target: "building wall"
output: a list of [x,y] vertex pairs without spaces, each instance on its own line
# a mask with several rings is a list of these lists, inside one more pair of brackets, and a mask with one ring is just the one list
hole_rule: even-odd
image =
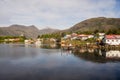
[[106,43],[110,45],[119,45],[120,43],[120,39],[106,39]]
[[89,38],[86,36],[84,37],[82,37],[81,40],[85,40]]

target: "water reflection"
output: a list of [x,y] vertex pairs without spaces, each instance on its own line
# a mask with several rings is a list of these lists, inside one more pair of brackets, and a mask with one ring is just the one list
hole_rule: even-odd
[[[60,47],[60,44],[54,44],[56,43],[52,44],[42,44],[38,45],[34,44],[18,44],[11,43],[7,44],[3,44],[6,45],[10,47],[25,47],[30,48],[31,47],[38,48],[51,49],[60,49],[61,45]],[[2,44],[1,43],[1,45],[2,45]]]
[[118,50],[113,50],[99,49],[80,49],[79,51],[75,51],[72,53],[76,56],[85,60],[88,60],[94,62],[104,63],[109,62],[120,61],[120,51]]
[[[47,55],[45,54],[50,55],[54,55],[53,54],[58,52],[60,50],[58,49],[52,49],[54,50],[48,49],[49,47],[49,45],[46,49],[46,46],[43,50],[41,47],[36,47],[35,45],[31,44],[31,45],[17,44],[7,44],[1,45],[0,43],[0,58],[18,59],[28,58],[32,58],[36,57],[40,55]],[[44,54],[42,54],[43,52]]]
[[[27,47],[25,47],[25,45],[11,44],[7,44],[1,45],[0,43],[0,80],[120,80],[120,64],[118,63],[109,63],[108,57],[107,59],[106,56],[108,55],[106,55],[108,51],[104,50],[94,49],[85,49],[77,51],[66,51],[59,49],[48,49],[48,46],[47,49],[38,47],[34,47],[34,45],[31,45]],[[109,53],[111,53],[110,51]]]
[[120,58],[120,51],[118,50],[113,50],[115,51],[111,50],[107,52],[106,53],[106,57],[109,58]]
[[60,47],[60,44],[43,44],[42,43],[41,48],[50,49],[60,49],[61,45]]

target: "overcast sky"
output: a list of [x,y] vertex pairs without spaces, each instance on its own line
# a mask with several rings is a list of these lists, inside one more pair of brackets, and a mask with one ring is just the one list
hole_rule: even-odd
[[0,0],[0,26],[7,26],[13,24],[30,25],[34,25],[41,29],[42,28],[48,27],[61,29],[65,29],[70,27],[79,22],[89,18],[96,17],[111,17],[120,18],[120,0]]

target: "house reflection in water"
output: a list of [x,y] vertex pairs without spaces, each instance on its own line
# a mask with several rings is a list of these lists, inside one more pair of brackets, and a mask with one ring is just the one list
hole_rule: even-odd
[[107,51],[103,50],[99,50],[99,54],[102,56],[106,57],[107,58],[118,58],[116,59],[120,58],[120,51],[118,50],[111,50]]
[[118,50],[111,50],[107,51],[104,49],[99,50],[101,49],[80,49],[79,51],[75,52],[73,52],[73,54],[81,59],[82,59],[94,62],[103,63],[116,61],[120,61],[120,51]]
[[116,50],[115,51],[111,50],[111,51],[106,52],[106,57],[109,58],[120,58],[120,51]]

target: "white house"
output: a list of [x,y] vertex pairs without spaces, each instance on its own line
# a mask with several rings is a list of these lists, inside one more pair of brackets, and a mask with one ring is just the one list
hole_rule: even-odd
[[99,35],[99,39],[101,39],[101,40],[105,37],[105,33],[98,33]]
[[29,40],[24,40],[24,42],[26,45],[29,44],[33,43],[33,40],[27,39]]
[[82,40],[84,40],[88,39],[88,35],[82,34],[78,35],[78,38]]
[[94,35],[88,35],[88,38],[94,38]]
[[79,34],[75,33],[72,33],[71,36],[73,37],[75,37]]
[[37,39],[35,43],[36,46],[41,46],[41,42],[40,39]]
[[73,33],[71,35],[71,40],[73,40],[77,39],[78,35],[79,34]]
[[64,36],[64,39],[68,39],[71,38],[71,35],[68,35]]
[[105,43],[109,45],[120,45],[120,35],[106,35],[105,38]]

